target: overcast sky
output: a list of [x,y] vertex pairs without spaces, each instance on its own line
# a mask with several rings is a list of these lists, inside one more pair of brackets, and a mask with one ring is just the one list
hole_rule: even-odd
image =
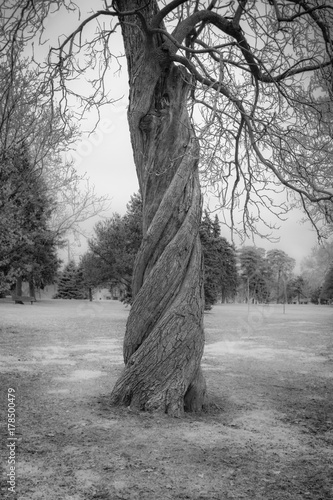
[[[121,101],[103,108],[101,121],[96,130],[96,134],[90,136],[86,135],[82,136],[82,140],[77,143],[73,154],[76,169],[81,173],[86,172],[99,195],[108,195],[112,198],[111,209],[103,215],[108,216],[115,212],[124,213],[131,194],[138,191],[138,186],[132,153],[126,116],[127,100],[128,96],[126,66],[123,60],[123,69],[121,73],[108,78],[112,96],[115,100],[125,96]],[[280,242],[274,244],[262,239],[255,239],[256,245],[267,249],[278,248],[283,250],[299,264],[303,258],[310,254],[311,248],[317,244],[316,235],[309,223],[301,224],[302,214],[294,210],[287,217],[287,222],[279,222],[282,228],[274,235],[280,237]],[[48,25],[48,34],[53,43],[59,33],[68,33],[77,26],[76,16],[71,16],[66,13],[58,13],[51,18]],[[83,128],[88,129],[94,126],[94,116],[86,122],[82,122]],[[118,35],[112,38],[115,49],[119,49],[122,41]],[[76,255],[86,249],[86,244],[83,238],[80,247],[75,250]],[[221,234],[230,240],[230,232],[224,227]],[[90,1],[82,0],[79,6],[92,5]],[[94,220],[86,224],[86,229],[92,230]],[[250,240],[247,244],[254,244]],[[118,69],[115,65],[114,72]],[[236,244],[240,243],[235,239]]]

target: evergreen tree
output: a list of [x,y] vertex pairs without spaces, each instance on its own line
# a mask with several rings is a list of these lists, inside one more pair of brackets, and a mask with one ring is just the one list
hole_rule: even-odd
[[220,262],[219,269],[219,288],[221,296],[221,302],[224,302],[228,299],[234,300],[236,294],[238,282],[237,264],[236,251],[234,245],[230,244],[225,238],[221,237],[220,240],[220,253],[219,258]]
[[240,268],[240,278],[242,285],[243,293],[247,300],[258,302],[265,302],[269,299],[270,289],[270,271],[265,260],[265,250],[261,248],[247,246],[241,248],[239,252]]
[[213,224],[212,225],[213,236],[216,238],[220,237],[221,233],[220,223],[218,217],[216,213]]
[[218,296],[218,269],[219,261],[218,257],[217,238],[215,235],[217,230],[207,211],[205,211],[201,224],[200,231],[200,237],[202,246],[204,262],[204,286],[205,310],[210,310],[217,300]]
[[60,276],[58,283],[58,290],[54,298],[71,299],[87,299],[87,293],[85,287],[82,269],[76,265],[74,261],[70,261],[65,267],[63,271]]
[[[53,200],[48,198],[45,181],[43,177],[30,160],[29,152],[24,143],[9,154],[2,151],[0,165],[0,208],[1,212],[0,225],[0,287],[5,288],[12,285],[16,281],[28,280],[30,284],[30,293],[34,296],[34,286],[52,281],[60,264],[56,254],[56,245],[58,241],[54,233],[49,230],[49,221],[54,207]],[[20,295],[19,287],[16,294]]]
[[215,304],[220,296],[223,302],[228,297],[234,297],[236,292],[237,280],[237,276],[236,259],[234,247],[224,238],[220,236],[221,232],[217,214],[213,222],[206,210],[201,224],[200,235],[203,250],[204,262],[204,282],[205,304],[205,309],[208,310]]
[[136,193],[131,196],[130,200],[126,206],[127,210],[123,218],[125,230],[126,238],[126,249],[127,253],[131,254],[133,259],[134,259],[142,241],[142,199],[140,193]]

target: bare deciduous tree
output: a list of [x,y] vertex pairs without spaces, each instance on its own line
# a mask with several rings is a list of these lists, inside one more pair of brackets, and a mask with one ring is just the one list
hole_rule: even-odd
[[[244,231],[252,230],[261,218],[263,205],[281,217],[287,206],[279,207],[271,193],[287,188],[290,206],[300,205],[319,230],[319,220],[331,222],[333,192],[331,123],[332,101],[332,42],[333,8],[328,0],[315,0],[161,1],[117,0],[110,3],[104,0],[50,53],[47,70],[55,92],[62,92],[64,106],[68,95],[68,81],[84,68],[102,71],[94,77],[92,94],[86,102],[101,104],[106,95],[108,65],[119,56],[112,51],[112,35],[120,26],[126,55],[130,89],[128,119],[135,163],[143,200],[143,241],[137,258],[133,282],[134,300],[127,326],[124,344],[125,368],[112,393],[112,401],[147,410],[159,410],[174,415],[182,414],[184,407],[192,410],[201,409],[204,400],[205,385],[200,366],[204,343],[203,325],[202,260],[198,233],[201,214],[199,169],[219,195],[232,227],[235,210],[242,210]],[[46,15],[41,4],[51,4],[59,8],[67,2],[26,2],[17,15],[21,25],[28,24],[33,12],[39,17],[41,26]],[[89,38],[85,37],[86,27],[96,22],[96,33]]]

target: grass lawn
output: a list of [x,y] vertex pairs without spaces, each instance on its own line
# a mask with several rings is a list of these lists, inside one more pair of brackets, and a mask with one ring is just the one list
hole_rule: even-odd
[[[122,340],[129,309],[117,301],[98,302],[46,300],[33,304],[18,305],[0,300],[0,358],[1,394],[0,415],[2,455],[1,498],[25,500],[91,500],[95,499],[124,500],[175,500],[179,499],[208,500],[240,499],[269,500],[332,500],[333,493],[333,308],[328,306],[301,305],[273,306],[218,305],[205,315],[206,346],[202,364],[208,387],[208,404],[205,412],[185,415],[183,419],[174,419],[161,415],[131,412],[126,408],[111,407],[107,398],[122,368]],[[15,493],[8,491],[9,456],[15,459]],[[15,402],[15,427],[8,427],[7,413],[9,388],[11,408]]]

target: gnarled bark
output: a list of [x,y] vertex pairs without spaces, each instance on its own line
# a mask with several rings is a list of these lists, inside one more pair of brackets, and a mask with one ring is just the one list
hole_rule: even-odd
[[162,411],[172,415],[181,415],[185,408],[192,411],[202,409],[205,395],[205,384],[200,365],[204,345],[203,318],[203,272],[199,228],[201,217],[201,197],[198,173],[198,161],[199,149],[187,111],[187,97],[192,82],[186,71],[170,62],[167,53],[158,40],[147,40],[139,46],[137,38],[137,32],[133,33],[133,22],[122,25],[130,79],[130,103],[128,115],[135,162],[143,200],[143,241],[136,260],[133,281],[133,303],[128,320],[124,342],[125,369],[114,387],[111,400],[116,403],[123,403],[137,409]]

